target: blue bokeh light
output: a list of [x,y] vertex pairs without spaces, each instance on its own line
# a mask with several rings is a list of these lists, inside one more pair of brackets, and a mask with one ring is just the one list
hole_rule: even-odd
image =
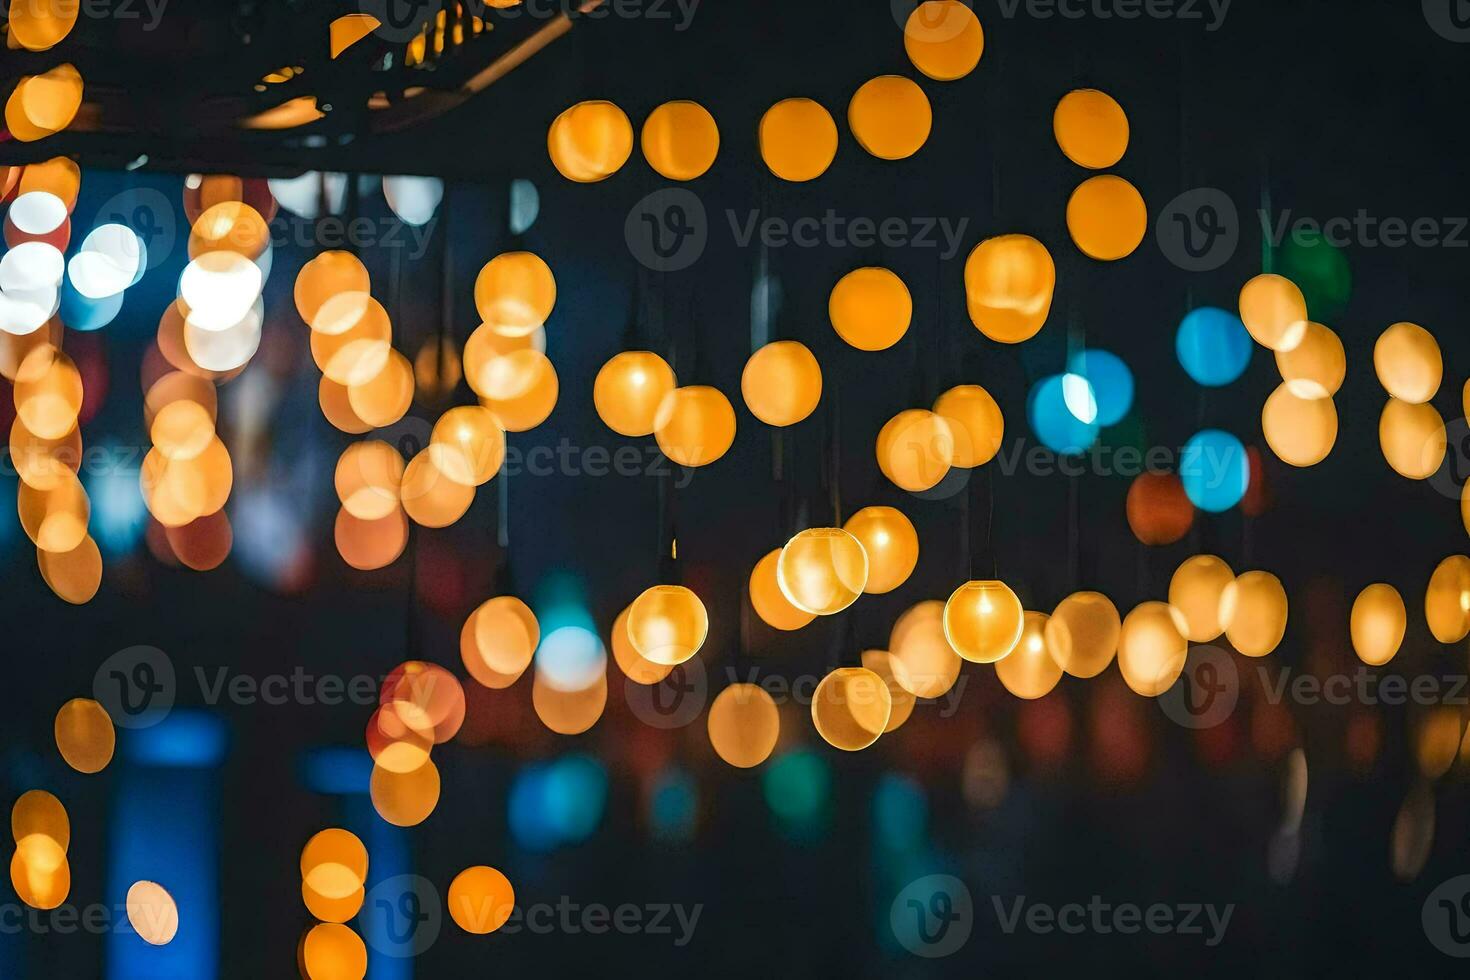
[[63,282],[60,290],[58,314],[66,325],[78,331],[94,331],[103,328],[114,320],[122,308],[124,293],[120,292],[100,299],[89,298],[78,291],[68,279]]
[[554,630],[544,637],[535,653],[535,663],[538,677],[558,691],[573,692],[585,690],[594,684],[606,673],[606,652],[602,641],[596,633],[580,626],[563,626]]
[[693,780],[685,770],[678,768],[669,768],[660,773],[651,789],[649,811],[651,828],[655,837],[666,842],[683,843],[693,839],[697,813],[697,789]]
[[[135,549],[145,532],[147,521],[146,505],[139,488],[137,469],[108,464],[105,468],[87,473],[85,481],[91,502],[92,533],[103,556],[115,558],[129,554]],[[109,445],[103,447],[103,458],[111,463],[126,459],[128,454],[120,447]]]
[[1099,429],[1097,422],[1087,423],[1079,420],[1069,408],[1064,375],[1052,375],[1037,382],[1030,391],[1027,403],[1027,415],[1032,429],[1043,444],[1059,454],[1080,454],[1092,446],[1097,437]]
[[1218,513],[1228,510],[1240,502],[1249,484],[1249,462],[1245,448],[1238,438],[1227,432],[1216,429],[1206,429],[1196,434],[1186,443],[1181,456],[1179,474],[1187,496],[1201,510]]
[[1225,310],[1213,307],[1202,307],[1188,313],[1181,322],[1176,335],[1176,352],[1179,362],[1192,379],[1202,386],[1216,387],[1235,382],[1247,368],[1253,351],[1253,342],[1239,317]]
[[1078,416],[1083,421],[1093,421],[1104,427],[1116,424],[1127,415],[1133,404],[1135,385],[1131,371],[1123,360],[1111,352],[1097,349],[1084,349],[1069,356],[1067,367],[1069,373],[1085,379],[1091,386],[1096,408],[1095,418],[1091,420]]
[[598,761],[586,754],[567,755],[553,762],[533,764],[518,773],[511,785],[508,801],[508,816],[511,833],[518,845],[528,851],[544,852],[566,844],[578,843],[589,838],[601,823],[606,807],[608,780],[606,772]]

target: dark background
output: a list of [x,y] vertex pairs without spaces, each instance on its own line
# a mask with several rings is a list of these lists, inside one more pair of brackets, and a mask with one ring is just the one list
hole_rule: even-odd
[[[470,289],[478,265],[509,245],[507,182],[524,177],[540,188],[540,216],[523,240],[554,268],[561,293],[546,332],[562,395],[549,422],[510,445],[622,446],[591,409],[595,370],[626,343],[633,281],[642,279],[637,339],[677,355],[680,381],[716,384],[736,403],[739,430],[733,450],[676,492],[682,573],[710,608],[710,693],[730,665],[787,678],[821,673],[885,642],[894,618],[917,600],[947,596],[980,550],[1031,609],[1048,610],[1077,587],[1104,590],[1122,610],[1163,595],[1176,564],[1201,550],[1280,576],[1293,602],[1286,638],[1264,666],[1325,675],[1356,669],[1345,631],[1352,598],[1369,581],[1394,583],[1410,608],[1408,637],[1388,672],[1463,675],[1466,650],[1436,645],[1422,621],[1422,591],[1436,563],[1465,546],[1455,497],[1390,472],[1376,444],[1383,394],[1370,370],[1373,339],[1398,319],[1429,327],[1445,352],[1445,383],[1433,403],[1449,421],[1462,416],[1466,247],[1346,247],[1351,293],[1313,314],[1341,335],[1349,361],[1333,455],[1309,471],[1281,465],[1260,439],[1259,407],[1279,378],[1260,348],[1240,382],[1203,394],[1174,359],[1173,330],[1191,305],[1232,307],[1240,284],[1263,268],[1255,211],[1263,197],[1298,216],[1448,219],[1470,213],[1463,177],[1465,47],[1435,34],[1416,3],[1235,2],[1217,32],[1201,21],[1037,18],[980,2],[986,56],[970,77],[944,85],[919,78],[934,105],[934,134],[913,159],[885,164],[860,150],[842,119],[847,98],[872,75],[913,72],[888,4],[704,2],[684,32],[669,20],[608,18],[584,24],[470,104],[414,133],[299,163],[442,176],[451,182],[423,258],[364,251],[402,350],[413,353],[445,323],[460,342],[476,324]],[[764,805],[760,772],[734,772],[712,756],[702,723],[660,732],[633,717],[614,666],[605,717],[583,737],[550,736],[530,711],[529,676],[508,692],[472,691],[466,739],[435,752],[445,785],[437,812],[409,834],[414,870],[442,888],[469,863],[502,867],[523,902],[704,903],[694,942],[681,950],[665,936],[467,936],[450,926],[415,965],[418,977],[609,970],[671,975],[1022,976],[1063,969],[1100,975],[1449,973],[1454,964],[1426,940],[1419,911],[1434,886],[1469,869],[1463,763],[1432,786],[1437,831],[1424,870],[1401,882],[1390,862],[1394,818],[1420,779],[1412,741],[1421,713],[1405,707],[1272,704],[1255,683],[1257,664],[1236,658],[1246,682],[1238,709],[1221,727],[1194,734],[1125,690],[1115,670],[1022,705],[974,666],[955,718],[929,705],[867,752],[849,757],[817,740],[801,705],[785,705],[780,754],[809,748],[830,769],[832,794],[816,833],[792,839]],[[585,604],[601,629],[658,574],[656,477],[497,477],[455,527],[414,531],[407,554],[379,573],[348,570],[333,549],[331,467],[348,439],[325,423],[290,284],[311,249],[280,245],[266,293],[267,341],[247,374],[265,373],[279,386],[261,410],[221,393],[222,418],[257,412],[269,434],[247,474],[236,446],[236,555],[210,574],[165,567],[141,544],[110,561],[96,600],[68,608],[41,583],[29,543],[10,521],[0,602],[12,669],[1,775],[7,800],[37,785],[61,794],[73,817],[72,903],[95,901],[107,873],[109,808],[125,768],[83,778],[63,767],[49,734],[56,707],[89,691],[99,663],[138,642],[165,649],[180,673],[180,703],[199,703],[194,666],[250,673],[380,674],[411,657],[458,667],[457,630],[472,607],[497,591],[496,495],[508,492],[512,585],[535,606]],[[961,381],[986,384],[1007,414],[1007,446],[1031,436],[1023,405],[1031,382],[1062,369],[1069,334],[1122,355],[1138,382],[1134,412],[1104,443],[1178,447],[1202,425],[1225,427],[1262,449],[1267,504],[1258,517],[1200,515],[1185,541],[1159,549],[1140,546],[1124,521],[1125,477],[976,473],[976,485],[941,500],[901,494],[877,473],[870,446],[883,421]],[[305,786],[297,763],[314,746],[360,746],[366,707],[220,705],[231,742],[218,776],[220,976],[286,976],[307,916],[299,901],[299,847],[314,831],[343,820],[343,802]],[[636,153],[614,178],[586,187],[561,180],[545,156],[546,124],[582,98],[611,98],[638,124],[663,100],[695,98],[716,115],[723,140],[714,170],[690,185],[710,215],[710,247],[692,268],[663,276],[639,272],[622,238],[628,208],[663,182]],[[1084,175],[1057,151],[1049,119],[1058,97],[1080,85],[1106,89],[1128,109],[1133,140],[1118,168],[1157,211],[1187,188],[1221,187],[1246,223],[1233,260],[1209,274],[1179,272],[1150,237],[1128,260],[1103,266],[1081,258],[1065,234],[1064,201]],[[941,262],[933,249],[779,248],[766,257],[785,297],[774,331],[810,345],[825,369],[824,408],[791,432],[789,480],[771,480],[772,438],[735,397],[751,341],[751,289],[760,252],[734,243],[725,212],[970,220],[960,255]],[[844,516],[869,503],[899,505],[920,529],[921,564],[906,585],[793,635],[775,635],[748,612],[743,583],[755,561],[790,535],[789,503],[826,524],[835,488]],[[1005,349],[978,335],[963,312],[962,258],[980,238],[1017,230],[1041,237],[1058,261],[1053,317],[1033,342]],[[989,898],[1086,903],[1095,893],[1114,903],[1205,902],[1236,905],[1225,942],[1208,950],[1199,936],[1004,935]],[[588,841],[539,854],[520,847],[507,828],[507,788],[523,765],[572,751],[600,759],[610,779],[605,815]],[[181,248],[132,291],[115,323],[67,348],[93,351],[87,394],[105,371],[106,397],[82,434],[88,445],[142,440],[138,365],[185,259]],[[915,295],[914,329],[893,350],[869,355],[845,347],[826,324],[826,294],[841,273],[864,263],[893,267]],[[888,931],[888,904],[905,882],[929,872],[959,875],[975,898],[975,932],[960,953],[931,963],[907,955]],[[780,185],[760,165],[753,130],[766,107],[793,94],[818,99],[837,117],[842,143],[829,173],[807,185]],[[98,976],[105,941],[85,934],[16,940],[18,976]],[[684,843],[656,840],[649,819],[649,787],[672,765],[689,772],[698,791],[695,835]],[[892,772],[913,778],[928,809],[921,840],[894,853],[877,829],[876,790]],[[1282,816],[1287,757],[1300,746],[1310,775],[1299,862],[1273,879],[1266,854]],[[99,212],[114,193],[149,185],[177,203],[182,179],[144,169],[128,174],[86,169],[77,216]],[[237,507],[272,494],[284,525],[266,524],[252,550]],[[1005,759],[998,800],[964,789],[986,748]],[[966,504],[994,508],[990,543],[963,530]],[[138,100],[180,98],[154,76],[133,93]],[[363,196],[361,213],[385,218],[381,196]],[[837,434],[836,488],[823,478]]]

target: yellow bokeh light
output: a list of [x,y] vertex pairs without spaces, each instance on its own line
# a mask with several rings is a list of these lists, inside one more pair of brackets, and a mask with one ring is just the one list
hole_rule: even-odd
[[69,848],[71,834],[69,818],[66,809],[54,795],[44,790],[29,790],[22,794],[12,806],[11,825],[13,839],[18,843],[22,840],[33,835],[39,835],[51,839],[63,853]]
[[335,923],[318,923],[308,932],[302,945],[302,959],[308,980],[362,980],[366,973],[368,960],[366,948],[361,938],[347,925]]
[[31,836],[20,840],[10,863],[11,882],[16,894],[25,905],[40,910],[56,909],[65,901],[70,891],[71,879],[69,863],[59,847],[49,838]]
[[713,165],[719,150],[719,131],[714,117],[700,103],[684,100],[674,100],[656,107],[645,121],[641,133],[642,150],[651,167],[662,176],[671,180],[688,181],[703,175]]
[[642,657],[633,646],[627,629],[629,607],[625,607],[615,619],[611,631],[611,647],[614,659],[628,681],[643,685],[655,684],[663,680],[673,669],[673,665],[659,664]]
[[1114,175],[1101,175],[1090,178],[1077,187],[1068,201],[1066,215],[1068,230],[1075,244],[1088,257],[1102,261],[1116,261],[1133,253],[1141,243],[1147,231],[1148,218],[1146,205],[1140,193],[1131,183]]
[[308,884],[302,882],[302,893],[303,903],[311,915],[322,922],[335,923],[345,923],[360,912],[365,896],[365,889],[361,887],[346,898],[330,899],[313,891]]
[[628,610],[627,631],[630,642],[640,656],[654,663],[673,666],[686,661],[697,653],[707,638],[709,623],[705,605],[691,589],[676,585],[657,585],[646,590],[635,599]]
[[511,395],[481,394],[480,403],[492,412],[504,430],[515,432],[527,431],[543,423],[555,408],[559,395],[559,380],[553,364],[544,354],[533,348],[525,348],[495,359],[496,366],[508,365],[507,375],[516,379],[517,392]]
[[575,104],[557,116],[549,127],[547,141],[549,155],[556,169],[567,179],[582,183],[601,181],[617,172],[626,162],[632,152],[633,138],[632,126],[626,114],[610,101],[590,100]]
[[814,725],[823,739],[836,748],[846,751],[858,751],[874,743],[886,729],[892,708],[891,699],[886,683],[876,672],[862,667],[843,667],[834,670],[823,678],[813,694],[811,710]]
[[1390,661],[1397,653],[1402,643],[1407,625],[1406,608],[1401,596],[1394,587],[1385,583],[1374,583],[1364,588],[1355,599],[1350,613],[1350,632],[1352,645],[1360,660],[1371,666],[1380,666]]
[[371,381],[386,367],[391,349],[392,326],[386,311],[378,301],[365,293],[339,293],[324,302],[311,323],[310,348],[313,359],[324,375],[343,385],[360,385]]
[[816,614],[798,608],[790,602],[782,592],[778,580],[778,564],[783,549],[777,548],[769,552],[754,566],[749,581],[749,593],[753,609],[761,620],[775,629],[786,631],[798,630],[808,625],[816,618]]
[[380,428],[392,425],[403,417],[412,403],[415,387],[415,373],[405,356],[390,348],[389,355],[381,370],[369,380],[346,388],[347,401],[351,414],[370,427]]
[[848,105],[848,124],[859,144],[873,156],[887,160],[905,159],[916,153],[928,139],[932,126],[932,110],[923,89],[909,78],[897,75],[883,75],[871,79],[858,88]]
[[338,899],[349,897],[367,881],[369,859],[367,849],[356,835],[342,828],[329,828],[316,833],[304,846],[300,859],[300,870],[303,879],[312,890],[327,898]]
[[979,243],[967,258],[964,273],[968,312],[974,325],[986,336],[998,342],[1014,344],[1030,339],[1042,328],[1050,312],[1056,281],[1055,264],[1045,246],[1030,235],[1010,234],[987,239]]
[[341,53],[379,28],[381,22],[375,17],[366,13],[342,14],[329,24],[329,49],[331,58],[336,59]]
[[77,547],[67,552],[53,552],[38,548],[37,557],[41,573],[48,587],[60,598],[69,603],[78,605],[86,603],[94,597],[100,586],[103,564],[99,548],[92,537],[86,535]]
[[933,411],[949,422],[955,445],[953,466],[971,468],[988,463],[999,451],[1004,435],[1004,418],[998,404],[986,389],[977,385],[959,385],[942,393],[933,406]]
[[531,609],[521,599],[511,596],[497,596],[488,600],[475,609],[467,619],[461,634],[461,657],[470,675],[482,685],[494,689],[506,688],[517,679],[531,663],[540,638],[539,622]]
[[223,201],[207,208],[193,224],[188,243],[188,253],[192,259],[210,251],[228,251],[237,253],[254,261],[271,244],[270,231],[265,220],[256,209],[241,201]]
[[1287,595],[1280,581],[1276,576],[1264,571],[1249,571],[1240,575],[1222,590],[1220,605],[1220,621],[1225,624],[1225,636],[1239,653],[1251,657],[1262,657],[1272,652],[1284,637],[1289,611]]
[[1239,295],[1239,315],[1248,331],[1257,342],[1276,352],[1292,352],[1305,340],[1309,321],[1305,298],[1296,284],[1282,276],[1268,273],[1256,276],[1245,284]]
[[495,332],[507,337],[522,337],[533,333],[545,324],[554,307],[557,295],[555,278],[549,266],[539,255],[525,251],[500,253],[487,262],[478,273],[474,286],[474,301],[480,317]]
[[884,682],[888,689],[891,706],[889,717],[884,729],[884,733],[892,732],[902,726],[909,718],[917,701],[915,695],[900,685],[894,672],[892,658],[888,651],[880,650],[867,650],[861,654],[861,663],[863,667],[876,673]]
[[765,112],[759,123],[758,140],[762,158],[768,168],[779,178],[792,182],[803,182],[815,179],[826,171],[834,159],[838,143],[837,127],[830,114],[822,105],[808,98],[788,98],[775,104]]
[[869,576],[869,562],[865,549],[856,537],[841,528],[810,528],[802,531],[792,537],[782,549],[777,564],[777,580],[781,592],[792,605],[801,610],[818,615],[832,615],[850,606],[863,592]]
[[951,595],[945,605],[943,617],[944,633],[950,644],[961,657],[975,663],[993,663],[1009,655],[1020,640],[1024,625],[1024,611],[1018,598],[1010,587],[998,580],[974,580],[962,584]]
[[[26,165],[20,177],[16,195],[40,191],[48,192],[61,200],[69,213],[74,206],[80,189],[80,167],[75,161],[67,157],[56,157],[49,160]],[[15,30],[15,18],[12,12],[11,26],[12,34]],[[43,0],[37,6],[51,6]]]
[[44,345],[31,350],[19,367],[13,391],[17,415],[28,431],[43,439],[59,439],[67,435],[76,425],[83,398],[83,387],[81,375],[71,358],[54,346]]
[[454,878],[448,890],[447,905],[451,918],[466,932],[475,935],[484,935],[496,931],[508,921],[515,907],[515,892],[509,880],[500,870],[486,866],[476,866],[465,869]]
[[320,253],[305,264],[298,273],[294,286],[294,302],[304,322],[311,326],[322,307],[329,299],[343,293],[370,293],[370,277],[361,260],[348,251],[333,250]]
[[1415,741],[1415,755],[1420,773],[1425,779],[1435,780],[1445,775],[1454,763],[1462,742],[1465,727],[1457,707],[1441,705],[1432,708],[1424,715],[1419,723]]
[[408,521],[403,509],[397,508],[385,516],[375,520],[365,520],[355,517],[344,509],[339,510],[334,525],[334,542],[342,558],[349,566],[361,570],[370,570],[385,567],[397,559],[406,547],[408,536]]
[[90,774],[99,772],[109,764],[114,754],[116,739],[114,727],[109,715],[96,700],[78,698],[67,702],[57,713],[54,723],[54,735],[58,750],[69,766],[78,772]]
[[81,75],[73,65],[65,62],[37,76],[23,76],[9,97],[5,107],[5,121],[13,137],[24,142],[36,141],[66,129],[71,123],[81,105],[84,85]]
[[1098,675],[1111,663],[1118,649],[1122,622],[1115,606],[1107,596],[1095,591],[1081,591],[1069,595],[1057,605],[1045,626],[1044,635],[1047,646],[1054,659],[1067,674],[1081,678],[1090,678]]
[[30,432],[18,416],[12,424],[9,437],[10,459],[20,479],[34,489],[43,491],[53,489],[69,480],[68,474],[76,475],[81,465],[82,447],[79,428],[75,425],[60,438],[44,439]]
[[150,438],[161,454],[170,459],[192,459],[204,451],[215,437],[215,417],[209,407],[189,399],[181,398],[162,406],[154,416],[149,430]]
[[881,594],[890,592],[907,580],[916,566],[920,551],[917,533],[913,525],[903,513],[895,508],[884,506],[870,506],[857,511],[844,523],[844,530],[857,539],[865,551],[868,561],[868,577],[863,591],[869,594]]
[[876,440],[875,451],[880,471],[899,488],[913,492],[929,490],[945,478],[954,462],[956,440],[950,423],[938,414],[924,409],[908,409],[897,414],[882,427]]
[[1171,688],[1182,672],[1188,653],[1188,642],[1184,634],[1185,622],[1180,612],[1165,602],[1149,601],[1136,606],[1122,622],[1119,641],[1118,660],[1120,671],[1129,688],[1143,697],[1156,697]]
[[595,378],[593,392],[594,406],[599,417],[611,430],[625,436],[638,437],[650,435],[654,432],[656,412],[664,397],[676,387],[674,371],[663,358],[649,351],[624,351],[615,355],[604,364]]
[[708,737],[717,755],[728,764],[737,768],[749,768],[759,765],[769,757],[777,742],[780,729],[779,713],[771,695],[756,683],[736,683],[727,687],[718,694],[710,706],[707,722]]
[[1129,143],[1129,125],[1127,115],[1119,103],[1109,95],[1096,89],[1076,89],[1064,96],[1054,110],[1053,129],[1057,143],[1069,160],[1083,167],[1096,170],[1112,167],[1123,157]]
[[878,267],[862,267],[849,272],[838,281],[830,293],[828,307],[829,319],[838,335],[849,345],[860,350],[875,351],[890,348],[900,340],[910,327],[913,309],[912,297],[904,281],[889,269]]
[[925,0],[910,13],[904,24],[904,48],[915,68],[928,77],[937,81],[953,81],[968,75],[979,64],[984,48],[984,31],[971,6],[961,0]]
[[1216,555],[1195,555],[1180,564],[1171,577],[1168,593],[1168,603],[1183,615],[1186,626],[1185,637],[1194,642],[1208,642],[1218,638],[1224,632],[1225,626],[1220,617],[1220,603],[1224,590],[1234,579],[1234,573],[1228,564]]
[[775,341],[762,347],[750,356],[742,373],[741,388],[747,407],[760,421],[773,426],[788,426],[804,420],[816,409],[822,395],[822,372],[817,359],[806,346],[796,341]]
[[80,3],[61,0],[13,0],[7,7],[9,18],[9,36],[19,46],[30,51],[44,51],[63,41],[75,26],[80,9]]
[[1332,397],[1339,389],[1346,375],[1346,359],[1342,341],[1334,331],[1320,323],[1308,321],[1300,344],[1290,351],[1275,351],[1275,359],[1278,370],[1288,389],[1297,397],[1307,399]]
[[22,482],[18,485],[17,506],[22,527],[35,546],[44,551],[56,553],[70,552],[79,547],[87,536],[87,526],[90,515],[90,502],[80,480],[68,470],[52,490],[39,491]]
[[415,384],[424,396],[429,399],[443,398],[455,389],[462,377],[463,366],[453,338],[446,336],[439,340],[428,340],[421,346],[412,363],[411,382],[409,386],[410,396]]
[[[416,771],[428,761],[433,750],[435,731],[421,730],[406,723],[394,704],[380,706],[370,719],[365,732],[365,741],[370,757],[377,766],[394,773],[404,774]],[[325,900],[339,901],[342,899],[320,896]]]
[[958,676],[963,661],[944,635],[943,621],[944,603],[938,600],[926,600],[913,606],[898,618],[890,634],[889,647],[889,662],[894,678],[898,685],[916,697],[937,698],[949,691]]
[[1330,397],[1301,398],[1294,393],[1289,383],[1282,383],[1267,399],[1262,410],[1262,429],[1268,445],[1281,460],[1293,466],[1306,467],[1320,463],[1330,454],[1338,435],[1338,419],[1335,404]]
[[1430,331],[1414,323],[1400,322],[1392,325],[1380,335],[1375,343],[1373,355],[1374,368],[1380,383],[1391,397],[1413,404],[1428,402],[1437,392],[1443,376],[1443,362],[1439,346]]
[[167,890],[156,882],[141,880],[132,884],[127,892],[125,906],[129,923],[140,938],[151,945],[164,946],[171,942],[177,934],[179,923],[179,912],[175,900]]
[[661,451],[671,460],[684,466],[697,467],[715,462],[725,454],[733,443],[736,427],[734,410],[723,393],[713,387],[701,385],[677,387],[664,397],[655,415],[655,437]]
[[351,389],[324,376],[320,379],[318,395],[320,408],[327,421],[339,430],[351,434],[363,434],[374,428],[372,424],[358,416],[351,405]]
[[1436,409],[1430,404],[1413,404],[1390,397],[1380,416],[1379,427],[1380,446],[1385,459],[1394,471],[1409,479],[1420,480],[1427,479],[1438,471],[1446,454],[1447,438],[1445,426]]
[[592,684],[575,691],[561,690],[546,681],[541,673],[534,673],[532,683],[532,703],[538,717],[549,730],[562,735],[577,735],[589,730],[600,718],[606,706],[607,694],[607,678],[605,670],[600,671]]
[[1470,559],[1463,555],[1452,555],[1440,562],[1431,576],[1425,594],[1425,614],[1430,631],[1438,642],[1447,644],[1460,642],[1470,631]]
[[1011,653],[995,663],[997,676],[1005,688],[1016,697],[1032,700],[1046,696],[1056,685],[1064,672],[1049,652],[1045,640],[1045,630],[1049,617],[1043,613],[1028,611],[1024,615],[1024,623],[1020,639]]
[[404,510],[414,522],[426,527],[446,527],[461,518],[474,500],[475,487],[452,480],[441,472],[427,448],[415,455],[405,468],[401,485],[401,500]]
[[433,760],[427,760],[422,766],[408,773],[396,773],[375,764],[370,779],[370,796],[376,811],[386,821],[401,828],[419,825],[432,813],[438,802],[440,793],[440,776]]
[[505,436],[494,414],[481,406],[459,406],[446,411],[435,424],[431,434],[429,451],[437,468],[449,479],[469,486],[479,486],[489,481],[499,471],[505,455]]

